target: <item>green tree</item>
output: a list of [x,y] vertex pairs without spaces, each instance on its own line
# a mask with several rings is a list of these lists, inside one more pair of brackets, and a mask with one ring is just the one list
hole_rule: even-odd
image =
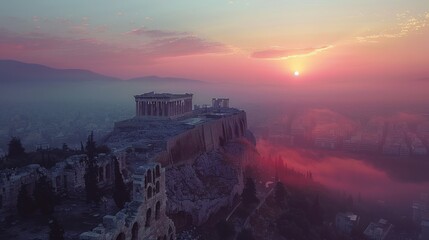
[[84,176],[85,180],[86,199],[88,203],[94,202],[93,203],[99,204],[101,200],[101,192],[98,186],[98,168],[96,160],[96,148],[97,150],[96,144],[93,138],[93,132],[88,136],[85,149],[87,157],[86,158],[86,171]]
[[35,185],[34,193],[33,193],[36,204],[40,209],[42,213],[46,215],[50,215],[54,212],[55,202],[55,195],[52,188],[51,184],[48,181],[46,176],[41,176]]
[[123,208],[125,203],[129,201],[130,201],[130,195],[124,182],[122,174],[120,170],[119,163],[117,159],[115,159],[115,183],[113,195],[114,200],[117,207],[121,209]]
[[257,197],[256,196],[256,189],[254,181],[252,178],[247,178],[246,181],[245,186],[242,193],[242,201],[244,205],[249,205],[253,203],[257,203],[259,201]]
[[20,191],[19,191],[17,199],[17,208],[19,215],[24,217],[29,215],[33,213],[35,209],[34,202],[30,195],[28,193],[26,185],[21,185]]
[[58,222],[56,218],[53,218],[49,223],[50,232],[49,233],[49,240],[64,240],[64,230],[60,223]]
[[15,137],[13,137],[8,144],[8,157],[12,158],[21,157],[25,155],[25,151],[24,147],[23,147],[20,139]]

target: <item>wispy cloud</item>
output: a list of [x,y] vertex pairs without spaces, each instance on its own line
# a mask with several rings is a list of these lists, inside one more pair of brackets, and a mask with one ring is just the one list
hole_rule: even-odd
[[127,34],[133,35],[146,37],[151,38],[159,38],[170,37],[185,36],[190,35],[189,33],[185,32],[167,31],[154,29],[150,29],[143,27],[139,28],[137,28],[130,31]]
[[143,27],[137,28],[126,33],[129,35],[140,36],[145,38],[146,42],[143,46],[143,51],[152,56],[162,58],[168,56],[168,57],[183,56],[195,55],[211,53],[218,53],[229,52],[231,49],[224,44],[204,39],[190,33],[177,31],[170,31],[154,29],[150,29]]
[[429,25],[429,11],[423,14],[418,16],[412,16],[408,11],[397,15],[397,19],[398,23],[393,27],[387,30],[382,31],[377,33],[372,33],[361,36],[355,38],[360,42],[365,42],[376,43],[383,39],[389,39],[405,37],[406,36],[413,32],[416,32]]
[[213,53],[225,53],[229,51],[228,47],[222,43],[209,41],[195,36],[185,36],[183,37],[175,37],[159,39],[152,41],[148,44],[145,45],[145,51],[159,57],[170,56],[168,57],[182,56],[195,55]]
[[40,56],[41,51],[43,56],[55,60],[57,57],[59,61],[65,58],[83,59],[80,61],[108,61],[105,59],[132,59],[141,63],[153,63],[160,59],[165,58],[196,55],[225,53],[229,51],[228,47],[222,43],[211,41],[190,35],[172,37],[166,34],[162,35],[169,37],[158,38],[154,38],[144,43],[137,47],[129,47],[128,45],[112,44],[94,37],[78,38],[72,38],[60,37],[44,33],[33,32],[21,33],[14,32],[4,28],[0,28],[0,58],[9,57],[4,54],[9,52],[9,56]]
[[328,46],[306,48],[298,49],[288,49],[277,47],[259,51],[253,52],[250,57],[261,59],[270,59],[274,60],[279,59],[285,59],[297,57],[302,57],[314,55],[320,52],[333,48],[333,45],[326,45]]

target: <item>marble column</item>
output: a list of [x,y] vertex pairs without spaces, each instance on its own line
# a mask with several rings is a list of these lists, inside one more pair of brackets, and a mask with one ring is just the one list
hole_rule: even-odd
[[177,115],[177,101],[174,101],[173,104],[173,111],[174,115]]
[[136,116],[139,116],[139,103],[140,102],[136,101]]

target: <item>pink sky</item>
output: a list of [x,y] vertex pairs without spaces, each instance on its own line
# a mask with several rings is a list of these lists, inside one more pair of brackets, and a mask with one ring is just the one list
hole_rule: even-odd
[[[301,82],[311,84],[329,81],[343,81],[350,82],[375,81],[379,84],[399,80],[411,81],[429,78],[429,5],[420,2],[394,3],[388,7],[382,3],[373,4],[366,0],[358,7],[351,1],[343,1],[341,6],[334,1],[321,5],[292,1],[288,4],[251,1],[209,2],[206,6],[190,1],[184,1],[182,5],[177,4],[146,7],[146,1],[132,1],[124,5],[116,3],[100,7],[104,12],[83,9],[83,2],[77,1],[68,7],[43,0],[41,6],[29,6],[26,14],[19,12],[19,3],[7,3],[0,13],[0,58],[43,64],[60,68],[77,68],[88,69],[104,74],[127,78],[151,75],[182,77],[216,82],[267,83],[275,84]],[[292,76],[295,71],[300,71],[300,77]]]

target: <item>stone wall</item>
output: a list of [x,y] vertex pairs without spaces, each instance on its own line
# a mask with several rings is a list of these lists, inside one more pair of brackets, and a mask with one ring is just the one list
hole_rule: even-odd
[[243,110],[233,115],[224,116],[218,115],[213,115],[214,118],[219,118],[214,121],[210,121],[206,123],[197,125],[192,129],[171,138],[167,140],[166,149],[168,155],[166,159],[160,159],[165,165],[177,163],[193,159],[202,153],[217,149],[231,140],[243,137],[246,134],[247,128],[246,114]]
[[142,239],[157,240],[172,240],[176,239],[175,232],[175,227],[172,220],[165,215],[167,201],[165,183],[165,169],[158,163],[149,163],[137,168],[133,177],[133,198],[132,202],[126,204],[124,208],[115,215],[107,215],[103,217],[103,223],[91,231],[80,234],[80,240],[138,240]]
[[[47,176],[55,193],[62,194],[73,195],[83,191],[84,187],[85,187],[84,178],[86,166],[83,160],[87,155],[74,155],[61,162],[58,163],[50,169],[46,169],[37,164],[32,164],[17,170],[6,170],[0,171],[0,199],[1,197],[0,211],[13,211],[16,207],[18,193],[23,185],[27,187],[27,191],[32,194],[36,181],[42,176]],[[102,188],[111,186],[114,182],[114,167],[113,156],[109,155],[100,155],[96,158],[99,172],[98,184]],[[121,169],[125,168],[125,158],[118,158]]]

